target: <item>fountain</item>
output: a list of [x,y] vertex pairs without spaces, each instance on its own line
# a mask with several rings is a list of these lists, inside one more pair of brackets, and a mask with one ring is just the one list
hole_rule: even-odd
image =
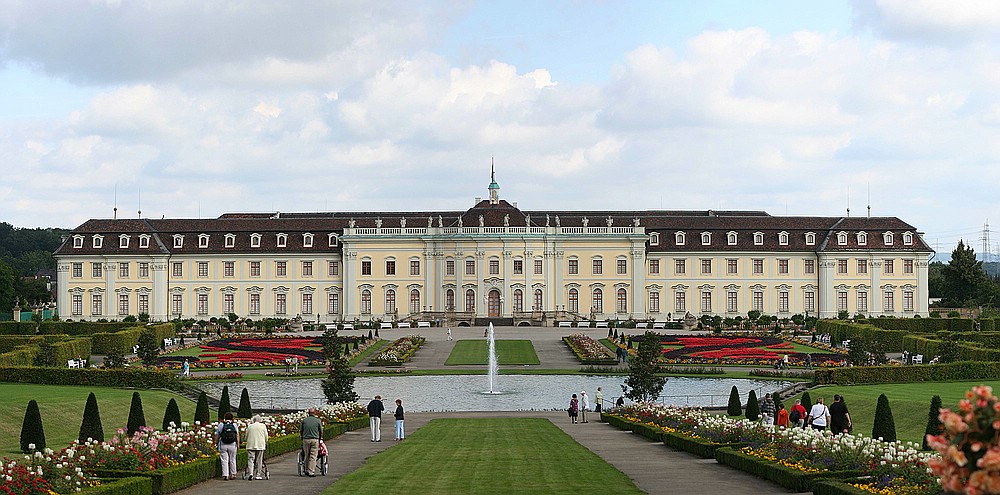
[[497,394],[500,392],[495,389],[496,381],[496,377],[498,373],[498,367],[495,346],[494,328],[492,322],[488,326],[487,334],[488,340],[488,362],[489,394]]

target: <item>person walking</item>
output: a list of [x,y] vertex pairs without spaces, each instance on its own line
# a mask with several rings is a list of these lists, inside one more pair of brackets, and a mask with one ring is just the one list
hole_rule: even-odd
[[395,440],[399,441],[404,439],[404,410],[401,404],[401,399],[396,399],[396,408],[394,413],[395,423]]
[[453,340],[451,327],[448,327],[447,332],[447,340]]
[[800,428],[804,427],[806,417],[808,413],[802,404],[801,399],[797,399],[795,402],[789,415],[790,423],[791,426]]
[[775,404],[770,393],[767,393],[760,404],[760,411],[763,425],[774,426]]
[[183,364],[182,367],[182,376],[186,378],[191,376],[190,375],[190,365],[188,359],[185,359]]
[[776,414],[776,426],[779,428],[788,428],[790,424],[789,413],[785,408],[783,403],[778,405],[778,410]]
[[380,432],[381,414],[385,409],[381,399],[380,395],[376,395],[374,399],[367,404],[367,410],[370,418],[371,440],[373,442],[380,442]]
[[302,422],[300,428],[300,435],[306,464],[305,469],[307,477],[314,477],[317,459],[319,452],[319,445],[322,435],[322,423],[317,416],[316,408],[310,408]]
[[223,421],[218,425],[215,435],[215,440],[219,451],[222,470],[223,480],[232,480],[236,479],[236,465],[237,453],[239,445],[239,431],[234,422],[234,417],[231,412],[227,412],[224,417]]
[[813,429],[822,431],[827,429],[830,419],[829,407],[825,406],[823,398],[818,398],[816,403],[812,407],[807,418],[807,422]]
[[567,410],[572,423],[573,424],[577,424],[578,420],[579,405],[578,400],[576,394],[572,394],[571,399],[568,410]]
[[595,396],[595,413],[601,414],[602,410],[603,396],[602,387],[598,387]]
[[841,395],[835,394],[833,403],[829,406],[830,422],[831,432],[835,435],[843,433],[850,433],[852,426],[848,408]]
[[266,425],[263,424],[260,414],[254,416],[251,423],[247,426],[246,433],[246,448],[248,452],[248,480],[259,479],[263,479],[263,461],[268,435]]
[[590,406],[589,401],[589,397],[585,391],[581,391],[580,410],[580,415],[581,423],[588,423],[587,416],[587,412]]

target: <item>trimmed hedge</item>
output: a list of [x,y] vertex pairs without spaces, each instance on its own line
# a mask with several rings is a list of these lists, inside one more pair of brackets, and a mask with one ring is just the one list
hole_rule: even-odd
[[869,324],[858,324],[835,320],[818,320],[816,326],[818,332],[830,334],[832,343],[838,344],[844,341],[861,337],[870,340],[877,340],[885,343],[888,352],[903,352],[903,339],[907,335],[907,331],[881,329]]
[[961,361],[953,363],[930,365],[854,367],[842,368],[816,369],[814,375],[815,383],[820,385],[831,384],[847,385],[912,382],[935,381],[960,381],[986,379],[994,379],[1000,375],[1000,362]]
[[[871,325],[886,330],[898,330],[915,333],[932,333],[943,330],[954,331],[974,331],[976,320],[971,319],[949,318],[872,318],[865,321]],[[992,322],[992,320],[983,320],[988,321]]]
[[166,370],[128,369],[80,368],[51,368],[20,366],[0,366],[0,382],[49,384],[56,385],[77,385],[107,387],[129,387],[146,389],[151,388],[173,388],[176,383],[175,371]]
[[745,454],[731,448],[721,448],[716,451],[716,459],[718,463],[752,474],[758,477],[772,481],[781,486],[796,492],[806,492],[811,491],[814,484],[821,479],[843,479],[856,478],[861,474],[857,471],[833,471],[808,473]]
[[748,445],[739,443],[725,444],[715,443],[705,439],[696,438],[677,433],[664,432],[662,436],[665,445],[674,449],[684,451],[695,455],[702,458],[713,459],[716,457],[716,451],[721,448],[726,448],[739,449]]
[[100,485],[82,490],[81,495],[147,495],[152,493],[153,484],[151,478],[147,477],[129,477],[110,480],[102,480]]
[[820,480],[813,484],[812,489],[813,495],[871,495],[872,492],[859,489],[851,485],[844,481],[828,480]]

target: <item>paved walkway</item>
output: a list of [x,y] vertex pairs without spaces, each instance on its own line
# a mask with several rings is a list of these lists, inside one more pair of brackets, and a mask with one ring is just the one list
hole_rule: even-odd
[[[735,493],[743,495],[784,494],[788,491],[772,483],[683,452],[672,450],[664,445],[596,421],[584,424],[570,424],[564,413],[560,412],[504,412],[408,413],[406,423],[407,435],[436,418],[502,417],[541,417],[549,419],[578,442],[627,475],[641,489],[650,494],[676,494],[709,495]],[[344,475],[358,468],[371,456],[396,444],[392,439],[393,422],[389,419],[382,424],[383,442],[371,443],[368,429],[349,432],[327,443],[332,455],[329,475],[312,478],[296,476],[296,452],[269,460],[270,480],[255,482],[211,480],[179,492],[180,495],[250,495],[279,493],[283,495],[315,495]],[[605,493],[598,487],[594,487],[593,493]]]

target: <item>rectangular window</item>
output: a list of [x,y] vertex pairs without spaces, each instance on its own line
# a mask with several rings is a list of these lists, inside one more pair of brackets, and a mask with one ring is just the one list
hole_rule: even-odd
[[533,311],[543,311],[543,292],[539,289],[534,290],[533,307]]
[[906,259],[908,260],[903,260],[903,273],[909,275],[913,274],[913,260],[910,260]]
[[209,271],[208,266],[208,262],[198,262],[198,276],[201,277],[207,277]]
[[675,274],[680,275],[685,274],[686,270],[686,260],[682,259],[675,259]]
[[311,315],[313,312],[313,294],[309,293],[302,293],[302,306],[301,313],[307,315]]
[[339,294],[334,292],[328,293],[328,314],[339,314],[340,311],[339,306],[340,303],[339,298]]
[[593,268],[592,273],[594,275],[601,275],[603,272],[603,266],[602,259],[594,259],[592,263]]
[[328,276],[339,276],[339,261],[328,261]]
[[363,260],[361,263],[361,275],[370,276],[371,274],[371,261],[369,260]]
[[883,297],[883,308],[884,312],[894,312],[894,292],[890,291],[885,291]]
[[[223,261],[224,267],[224,277],[234,277],[235,268],[235,262],[231,261]],[[226,313],[233,312],[230,311]]]
[[649,294],[649,311],[652,313],[660,313],[660,295],[658,291],[651,291]]
[[805,308],[804,308],[806,312],[815,312],[815,292],[811,291],[806,291],[804,294],[804,304]]
[[805,259],[803,266],[803,270],[805,274],[815,274],[815,260],[809,259]]
[[275,275],[279,277],[283,277],[287,276],[287,261],[275,261]]
[[868,273],[868,259],[857,259],[857,273],[860,275],[864,275]]
[[287,314],[287,294],[279,293],[275,295],[275,313],[281,315]]
[[446,260],[446,275],[450,276],[454,276],[455,274],[455,262],[456,261],[448,259],[450,260]]
[[499,260],[495,259],[490,259],[489,262],[489,274],[492,275],[499,275]]
[[884,259],[883,262],[884,270],[884,274],[889,275],[893,274],[894,272],[894,260],[892,259]]
[[675,312],[681,314],[686,312],[686,293],[682,291],[676,291],[675,294]]
[[388,275],[394,275],[396,274],[395,265],[395,261],[393,260],[387,260],[385,266],[385,274]]
[[712,313],[712,293],[709,291],[702,291],[701,294],[701,313]]
[[173,262],[172,265],[172,277],[183,277],[183,262]]
[[838,259],[837,262],[837,273],[841,275],[845,275],[848,273],[847,264],[847,260],[845,259]]
[[228,314],[235,313],[235,301],[234,294],[230,293],[226,293],[224,296],[224,313],[228,315]]
[[72,266],[72,277],[75,278],[82,278],[82,267],[83,263],[73,263]]
[[764,259],[752,259],[752,270],[754,275],[762,275],[764,272]]
[[727,312],[732,313],[738,312],[738,296],[736,291],[727,291],[726,296],[726,308]]
[[103,315],[103,298],[101,294],[92,294],[92,315]]
[[868,293],[863,291],[857,292],[857,309],[859,313],[867,313],[869,309],[868,297]]
[[838,312],[844,311],[848,311],[848,293],[845,291],[837,291],[837,308]]
[[475,261],[471,259],[467,260],[466,261],[466,265],[465,274],[468,275],[475,275],[476,273],[476,268]]
[[753,291],[752,296],[752,309],[756,311],[764,311],[764,296],[762,291]]
[[738,275],[738,259],[726,259],[727,273],[729,275]]
[[627,259],[617,259],[616,262],[616,270],[618,275],[627,275]]
[[514,298],[513,311],[518,312],[523,312],[523,292],[520,290],[515,290],[513,294]]
[[779,291],[778,298],[778,312],[785,313],[789,312],[789,291]]
[[138,276],[141,278],[148,278],[149,276],[149,263],[147,262],[140,262],[139,265],[139,271]]
[[903,311],[910,312],[914,311],[914,296],[913,291],[908,290],[903,292],[903,296],[904,300]]
[[129,315],[129,296],[126,294],[119,294],[118,315]]
[[261,264],[258,260],[249,262],[250,270],[250,277],[260,277],[261,273]]
[[119,278],[129,278],[130,264],[126,262],[118,263],[119,273]]
[[523,260],[513,260],[513,274],[516,275],[523,275]]
[[410,275],[413,276],[419,276],[420,274],[420,261],[418,260],[410,260]]
[[652,275],[659,275],[659,260],[649,260],[649,274]]
[[707,275],[712,273],[712,259],[701,259],[701,274]]
[[149,314],[149,295],[140,293],[138,296],[138,310],[140,314]]
[[103,264],[100,262],[93,262],[92,265],[92,278],[103,278]]
[[778,274],[787,275],[789,272],[789,260],[785,259],[777,259],[778,265]]
[[534,260],[534,274],[536,275],[540,275],[544,272],[542,271],[543,267],[543,263],[541,259],[538,259]]
[[[301,264],[302,277],[312,277],[313,273],[313,261],[302,261]],[[309,314],[311,313],[306,313]]]
[[71,311],[73,315],[83,315],[83,298],[82,294],[72,294],[72,300]]
[[569,261],[568,259],[568,273],[573,275],[578,274],[578,260],[574,259],[570,259]]
[[256,315],[260,314],[260,293],[249,293],[249,314]]
[[182,314],[183,304],[183,298],[182,294],[172,294],[172,314],[178,316]]
[[197,313],[200,315],[208,315],[208,294],[201,293],[197,295]]

